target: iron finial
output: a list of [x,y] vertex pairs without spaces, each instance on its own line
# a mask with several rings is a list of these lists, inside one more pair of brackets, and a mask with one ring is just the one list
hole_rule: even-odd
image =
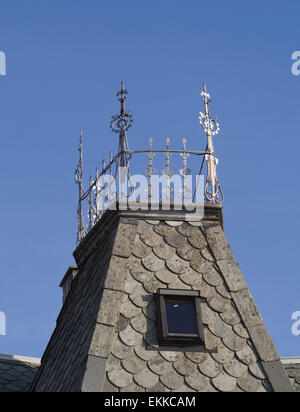
[[133,117],[130,112],[131,111],[125,110],[125,103],[126,97],[128,93],[127,89],[124,89],[124,83],[122,80],[121,85],[121,90],[117,92],[117,97],[119,97],[118,101],[121,103],[120,112],[120,114],[112,116],[112,120],[110,124],[110,129],[111,127],[112,131],[116,133],[125,132],[132,126],[133,121]]
[[117,97],[119,97],[118,101],[119,100],[121,104],[121,106],[120,115],[124,115],[125,111],[125,104],[126,96],[128,93],[127,89],[124,89],[124,81],[122,81],[121,84],[121,89],[118,93],[117,91]]
[[77,233],[77,242],[76,240],[77,245],[78,245],[85,235],[84,222],[82,210],[82,196],[84,192],[83,185],[82,186],[83,170],[83,132],[81,129],[80,133],[79,146],[78,152],[79,150],[79,161],[76,167],[75,174],[75,182],[78,186],[78,197],[79,195],[77,210],[77,222],[78,226]]
[[124,89],[124,83],[122,80],[121,85],[121,90],[117,94],[118,99],[121,104],[120,110],[120,114],[112,116],[112,120],[110,124],[110,127],[112,131],[119,134],[119,147],[118,151],[119,161],[119,166],[123,167],[127,166],[128,162],[128,158],[126,154],[128,150],[128,143],[126,133],[132,125],[133,121],[133,117],[129,111],[125,109],[125,103],[126,97],[128,93],[127,89]]
[[205,113],[199,112],[199,121],[201,126],[206,134],[207,138],[207,146],[206,151],[209,152],[205,155],[205,159],[207,163],[207,177],[205,189],[205,194],[206,200],[215,203],[223,203],[224,199],[223,193],[217,177],[216,167],[218,163],[218,159],[216,159],[214,152],[213,136],[219,134],[220,128],[217,118],[212,117],[210,114],[210,107],[211,99],[210,95],[207,91],[206,85],[204,82],[203,89],[201,95],[203,98]]

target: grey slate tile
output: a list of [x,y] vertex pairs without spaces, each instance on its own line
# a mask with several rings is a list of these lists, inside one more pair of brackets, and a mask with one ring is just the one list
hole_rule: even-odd
[[[236,263],[220,225],[205,230],[180,222],[149,223],[140,219],[138,227],[122,223],[116,233],[116,243],[110,247],[115,255],[111,256],[104,243],[97,244],[98,251],[78,273],[74,291],[63,310],[51,343],[45,357],[45,367],[36,390],[53,390],[76,389],[75,381],[69,380],[77,371],[87,353],[94,355],[91,376],[97,377],[98,372],[104,380],[103,391],[176,391],[180,389],[202,391],[262,391],[263,384],[261,366],[261,360],[257,356],[257,350],[263,359],[264,345],[268,343],[268,356],[274,356],[275,351],[262,329],[258,331],[250,328],[262,322],[248,293],[247,284]],[[199,290],[201,297],[205,298],[201,305],[206,330],[205,337],[208,348],[216,349],[216,353],[189,353],[145,350],[146,342],[157,345],[157,308],[153,295],[159,287]],[[107,358],[106,370],[102,361],[97,362],[100,357]],[[104,270],[102,259],[110,262]],[[248,373],[251,378],[248,384],[244,378]],[[60,376],[64,377],[66,385],[62,381],[58,382]],[[94,384],[87,382],[86,390]],[[247,372],[250,364],[253,373]],[[104,284],[105,292],[101,295]],[[232,303],[235,295],[236,304]]]
[[36,374],[38,370],[38,366],[28,363],[23,363],[18,360],[8,360],[10,361],[0,359],[0,392],[28,392]]

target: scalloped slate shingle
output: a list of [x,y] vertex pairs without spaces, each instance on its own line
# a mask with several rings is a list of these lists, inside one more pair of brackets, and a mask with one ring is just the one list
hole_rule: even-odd
[[[185,222],[172,211],[162,214],[158,211],[152,221],[146,213],[108,212],[94,228],[74,253],[79,270],[58,320],[56,328],[42,360],[42,367],[31,390],[36,391],[139,391],[162,392],[166,391],[247,392],[290,391],[291,386],[282,366],[277,352],[226,240],[221,225],[220,208],[207,206],[205,218],[201,225]],[[204,302],[202,306],[206,349],[216,349],[216,353],[162,352],[158,346],[155,302],[152,297],[158,288],[199,290]],[[146,350],[146,345],[151,345],[154,350]]]
[[286,371],[291,383],[292,387],[295,392],[300,392],[300,366],[299,359],[297,363],[296,362],[288,361],[290,362],[284,361],[283,365],[285,370]]
[[29,361],[14,360],[12,356],[9,360],[7,356],[5,359],[0,357],[0,392],[28,392],[38,370],[39,366],[37,363],[33,363]]

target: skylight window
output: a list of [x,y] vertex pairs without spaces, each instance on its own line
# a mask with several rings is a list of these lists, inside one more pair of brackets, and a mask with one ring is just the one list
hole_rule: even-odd
[[187,345],[196,344],[198,345],[203,343],[203,326],[201,316],[201,302],[198,291],[192,291],[165,289],[159,289],[157,295],[159,332],[160,344],[174,344]]

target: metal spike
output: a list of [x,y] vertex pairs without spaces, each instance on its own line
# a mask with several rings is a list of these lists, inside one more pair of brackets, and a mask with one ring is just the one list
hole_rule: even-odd
[[117,94],[118,99],[121,105],[120,110],[120,114],[112,116],[112,120],[110,124],[112,131],[119,134],[119,146],[118,150],[119,160],[119,166],[123,167],[127,166],[128,160],[127,154],[128,148],[128,143],[126,133],[132,125],[133,121],[133,117],[128,110],[125,110],[125,104],[126,96],[128,92],[124,87],[124,83],[122,80],[121,85],[121,90]]
[[110,161],[109,170],[111,177],[112,175],[112,171],[113,157],[112,153],[110,151]]
[[224,199],[222,190],[218,181],[217,175],[216,168],[218,161],[215,156],[213,140],[213,136],[219,134],[220,128],[217,118],[213,118],[210,114],[210,106],[211,100],[210,96],[207,92],[206,86],[204,83],[203,90],[201,94],[202,95],[205,109],[205,113],[199,112],[199,118],[200,124],[207,136],[207,150],[208,154],[205,155],[205,159],[207,164],[207,178],[205,188],[205,194],[206,200],[215,203],[223,203]]
[[169,177],[171,177],[174,173],[174,171],[170,169],[170,161],[171,157],[170,148],[170,138],[167,138],[166,141],[166,150],[165,154],[166,162],[166,169],[163,170],[162,173],[163,174]]
[[82,196],[84,191],[83,188],[82,184],[83,172],[83,132],[81,129],[80,133],[79,152],[79,162],[76,167],[75,174],[75,182],[78,186],[78,194],[79,196],[77,210],[77,234],[76,245],[78,245],[85,235],[84,222],[84,220],[82,210]]
[[99,215],[99,209],[98,205],[99,199],[99,181],[98,183],[99,177],[99,172],[97,167],[96,171],[95,182],[95,192],[94,203],[96,219],[95,219],[97,222]]
[[91,176],[90,176],[89,180],[90,188],[88,200],[89,204],[88,219],[89,217],[89,231],[92,227],[93,220],[92,217],[92,201],[93,189],[92,191],[93,182]]
[[149,152],[147,153],[148,161],[148,167],[145,172],[148,177],[148,198],[152,198],[153,197],[152,188],[152,176],[157,173],[156,169],[153,169],[153,159],[155,156],[155,155],[152,150],[153,150],[152,143],[153,145],[153,140],[151,137],[149,140]]
[[100,174],[104,174],[106,165],[105,166],[105,162],[106,161],[102,160],[102,173]]

